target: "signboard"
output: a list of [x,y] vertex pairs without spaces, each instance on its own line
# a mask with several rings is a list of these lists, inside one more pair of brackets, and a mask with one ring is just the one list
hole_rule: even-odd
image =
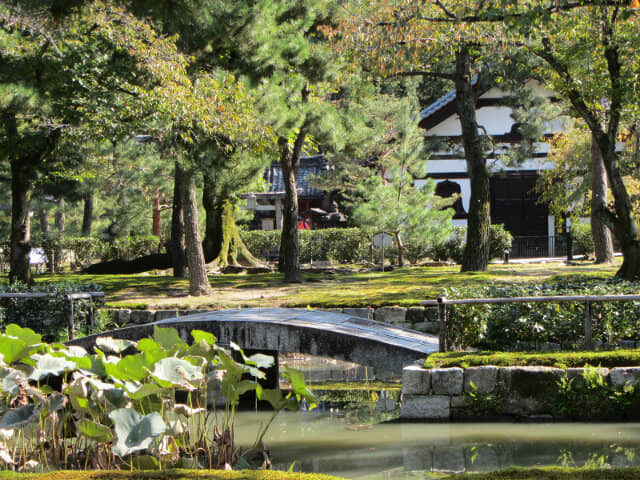
[[377,234],[373,238],[373,243],[374,247],[379,248],[387,248],[393,246],[393,237],[386,233],[382,232]]

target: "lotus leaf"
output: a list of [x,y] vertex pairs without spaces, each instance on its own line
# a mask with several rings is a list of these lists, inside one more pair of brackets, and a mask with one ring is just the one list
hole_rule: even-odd
[[139,400],[150,395],[156,394],[162,390],[159,386],[154,383],[147,383],[141,384],[138,382],[125,382],[123,385],[125,389],[131,398],[135,400]]
[[134,355],[128,355],[122,358],[118,363],[116,368],[112,373],[117,380],[134,381],[140,381],[147,377],[149,374],[145,360],[142,354],[136,354]]
[[202,381],[204,377],[203,372],[201,367],[195,366],[186,360],[170,357],[161,360],[155,364],[152,375],[161,387],[181,387],[189,389],[193,388],[191,382],[197,382]]
[[298,410],[298,403],[294,397],[290,397],[288,398],[284,396],[281,390],[277,389],[262,389],[257,395],[260,400],[266,401],[277,411],[284,409],[286,409],[294,412]]
[[7,364],[11,364],[23,358],[28,352],[28,346],[23,340],[5,335],[0,335],[0,352],[3,356],[4,362]]
[[175,413],[180,414],[186,417],[192,417],[193,415],[206,412],[206,408],[192,408],[185,404],[175,404],[174,409]]
[[30,404],[7,411],[0,419],[0,429],[20,429],[37,420],[40,412],[40,407],[35,404]]
[[311,408],[315,407],[318,401],[316,396],[307,388],[304,378],[304,374],[300,371],[284,365],[285,370],[283,373],[284,378],[290,383],[293,393],[299,398],[303,398],[309,404]]
[[263,369],[271,368],[274,365],[275,361],[273,356],[258,353],[253,355],[252,355],[245,360],[248,363],[252,364],[257,367]]
[[207,345],[212,346],[216,343],[217,340],[215,336],[211,333],[200,330],[191,330],[191,334],[195,343],[199,343],[202,341],[206,342]]
[[120,353],[130,347],[136,346],[136,342],[124,339],[115,339],[111,337],[98,337],[95,343],[105,351],[109,351],[115,353]]
[[31,329],[22,327],[18,325],[14,324],[9,324],[5,330],[5,334],[12,337],[17,338],[25,342],[26,346],[31,346],[36,345],[42,343],[42,336],[38,334]]
[[54,391],[47,397],[45,403],[46,407],[49,412],[56,412],[62,410],[66,406],[67,402],[67,397],[63,394],[59,392]]
[[110,389],[106,389],[102,392],[106,400],[115,408],[123,408],[129,405],[129,398],[124,390],[115,388]]
[[100,442],[109,442],[113,440],[113,436],[110,428],[95,422],[85,419],[79,421],[76,425],[78,433],[79,433],[95,441]]
[[120,456],[124,456],[140,450],[148,449],[156,439],[165,432],[166,426],[160,415],[156,412],[143,416],[129,408],[123,408],[112,411],[109,415],[114,424],[117,438],[117,442],[113,449],[113,453]]
[[67,371],[77,368],[77,364],[74,362],[61,357],[55,357],[48,353],[43,355],[37,354],[32,355],[31,358],[35,360],[35,368],[29,376],[29,379],[39,381],[50,375],[59,375]]
[[19,386],[26,381],[24,373],[18,370],[13,369],[9,368],[0,368],[0,378],[2,378],[1,389],[3,393],[7,393],[11,395],[16,395],[19,390]]
[[166,350],[173,352],[185,350],[188,346],[184,340],[179,336],[178,331],[174,328],[161,328],[154,326],[153,340],[154,340]]

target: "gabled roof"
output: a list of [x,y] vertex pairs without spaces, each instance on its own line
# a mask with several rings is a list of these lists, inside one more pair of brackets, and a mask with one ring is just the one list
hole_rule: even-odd
[[[455,101],[456,99],[456,89],[453,89],[428,106],[420,112],[420,117],[419,126],[428,130],[450,116],[456,113]],[[478,75],[474,75],[471,84],[474,89],[479,87]]]
[[[317,175],[324,171],[328,170],[328,164],[322,155],[314,155],[316,156],[300,157],[300,165],[297,178],[296,178],[298,194],[299,198],[320,198],[324,196],[324,191],[310,186],[307,179],[311,175]],[[267,170],[264,175],[264,179],[270,185],[268,191],[261,195],[284,195],[285,189],[282,168],[279,162],[274,162]]]

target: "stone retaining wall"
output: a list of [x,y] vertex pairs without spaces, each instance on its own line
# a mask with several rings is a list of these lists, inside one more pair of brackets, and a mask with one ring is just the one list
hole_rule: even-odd
[[[493,417],[520,418],[531,420],[553,420],[551,402],[558,391],[558,383],[565,375],[578,381],[583,377],[584,368],[574,368],[564,369],[538,366],[506,367],[489,366],[462,368],[457,367],[428,369],[415,365],[403,369],[401,418],[406,419],[440,421],[482,419]],[[628,384],[634,386],[640,381],[640,367],[619,367],[610,369],[600,368],[599,373],[603,376],[605,384],[615,388],[621,388]]]
[[[323,309],[328,311],[366,318],[420,331],[427,333],[438,333],[439,327],[437,308],[431,307],[380,307],[375,309],[374,308],[345,308]],[[199,313],[204,313],[210,310],[148,310],[114,309],[108,311],[114,323],[122,327],[132,324],[141,324],[173,318],[180,316]]]

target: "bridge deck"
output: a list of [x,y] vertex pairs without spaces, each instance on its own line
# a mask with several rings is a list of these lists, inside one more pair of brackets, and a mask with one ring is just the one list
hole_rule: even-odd
[[[189,338],[188,332],[194,328],[213,332],[222,345],[233,341],[243,348],[273,350],[292,353],[296,352],[342,359],[357,363],[399,371],[408,364],[438,350],[438,337],[359,317],[317,310],[276,308],[254,308],[248,309],[224,310],[195,314],[107,332],[100,335],[136,340],[152,334],[153,326],[177,328],[185,340]],[[95,342],[96,335],[75,340],[73,343],[89,347]]]

